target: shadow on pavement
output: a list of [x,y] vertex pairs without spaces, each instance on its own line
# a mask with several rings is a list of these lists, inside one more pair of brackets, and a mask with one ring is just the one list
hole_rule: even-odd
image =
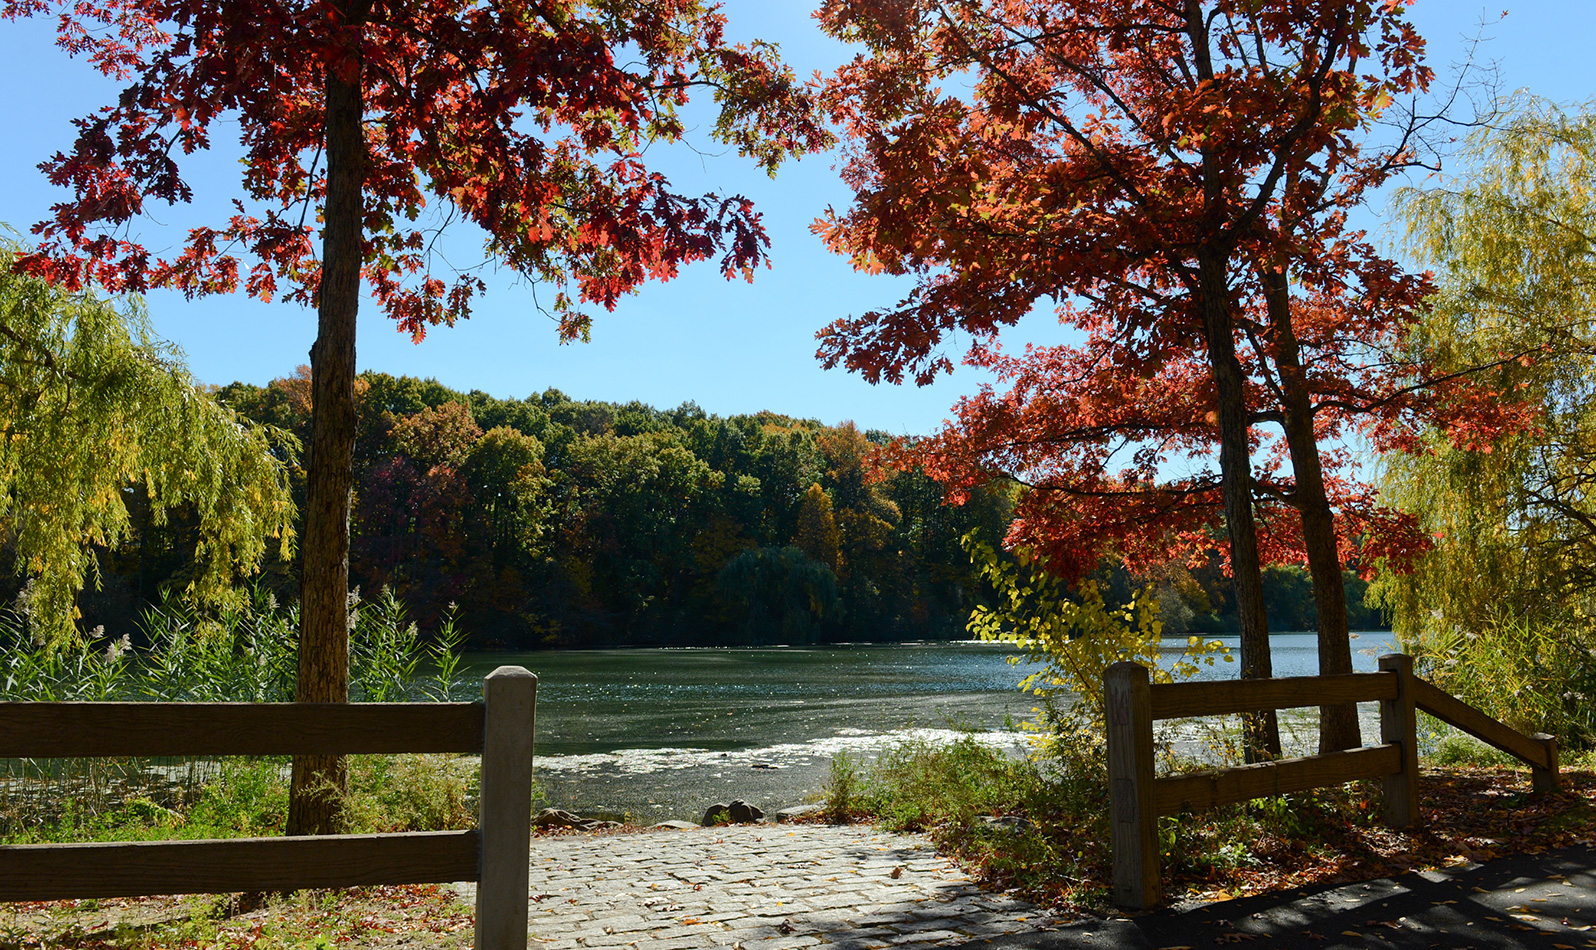
[[1443,872],[1415,872],[1392,878],[1347,885],[1307,887],[1180,910],[1158,910],[1126,920],[1091,921],[1044,932],[966,943],[959,950],[995,947],[1064,950],[1099,947],[1200,950],[1234,944],[1265,950],[1366,948],[1485,948],[1489,950],[1585,950],[1596,947],[1596,848],[1589,843],[1536,855],[1517,855]]

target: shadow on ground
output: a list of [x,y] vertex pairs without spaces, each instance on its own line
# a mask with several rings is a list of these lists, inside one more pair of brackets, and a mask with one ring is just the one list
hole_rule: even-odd
[[1589,844],[1535,855],[1518,855],[1444,872],[1413,872],[1393,878],[1348,885],[1307,887],[1180,910],[1158,910],[1126,920],[1095,921],[1069,925],[1054,931],[972,941],[957,950],[996,947],[1065,950],[1105,947],[1162,950],[1244,944],[1257,950],[1385,948],[1481,948],[1488,950],[1583,950],[1596,947],[1596,848]]

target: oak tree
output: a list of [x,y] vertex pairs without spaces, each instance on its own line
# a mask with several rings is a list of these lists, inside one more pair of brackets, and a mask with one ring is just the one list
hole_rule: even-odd
[[[904,0],[890,4],[829,0],[819,14],[827,31],[868,50],[830,77],[825,103],[848,137],[846,175],[855,203],[816,222],[827,243],[862,269],[915,276],[915,288],[896,306],[837,321],[822,332],[822,358],[875,380],[927,382],[953,364],[941,345],[956,333],[972,341],[965,361],[991,369],[1008,386],[961,401],[957,420],[938,438],[903,451],[959,491],[997,475],[1029,484],[1007,542],[1039,552],[1065,577],[1079,577],[1109,551],[1133,560],[1166,557],[1170,546],[1205,549],[1221,525],[1240,614],[1242,676],[1271,673],[1259,567],[1272,559],[1306,560],[1316,585],[1321,673],[1351,671],[1341,569],[1356,551],[1402,558],[1424,543],[1409,519],[1381,507],[1329,440],[1354,423],[1382,444],[1398,440],[1410,420],[1434,408],[1424,364],[1394,357],[1428,285],[1383,257],[1345,217],[1368,191],[1411,162],[1425,120],[1406,110],[1380,147],[1369,146],[1371,126],[1430,83],[1420,40],[1399,5],[1368,0]],[[1047,305],[1085,341],[1004,354],[997,334]],[[1322,749],[1359,744],[1353,708],[1322,710]],[[1248,717],[1249,755],[1278,754],[1272,716]]]
[[[35,230],[41,245],[20,266],[71,291],[93,282],[117,292],[169,286],[192,296],[236,291],[316,306],[319,332],[311,351],[313,413],[303,551],[299,698],[305,701],[343,701],[347,694],[347,554],[355,411],[355,326],[362,285],[402,330],[419,341],[430,327],[464,318],[485,284],[477,270],[454,271],[435,253],[437,228],[458,217],[482,228],[488,258],[554,291],[550,305],[565,339],[587,335],[590,304],[608,308],[648,278],[672,278],[683,264],[715,257],[726,276],[749,276],[765,259],[768,242],[750,202],[741,196],[681,195],[643,156],[650,143],[682,139],[689,93],[709,89],[717,106],[711,134],[772,172],[785,157],[825,143],[804,93],[767,43],[728,43],[721,13],[694,0],[511,3],[486,0],[219,2],[212,0],[112,0],[94,5],[52,0],[4,0],[5,16],[57,15],[60,46],[127,84],[115,103],[77,121],[78,139],[43,165],[52,183],[72,191]],[[193,194],[180,162],[209,145],[222,120],[236,123],[246,160],[234,211],[211,225],[195,227],[170,256],[153,253],[123,230],[151,202],[188,202]],[[336,791],[343,784],[341,760],[296,759],[288,828],[296,833],[332,830],[338,823]]]

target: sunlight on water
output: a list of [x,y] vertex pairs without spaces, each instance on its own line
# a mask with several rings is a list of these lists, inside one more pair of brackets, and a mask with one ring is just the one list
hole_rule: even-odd
[[[982,740],[1019,753],[1026,741],[1013,727],[1031,715],[1033,701],[1013,688],[1033,668],[1010,664],[1001,644],[961,643],[729,649],[651,649],[472,654],[466,658],[465,676],[478,678],[500,665],[523,665],[540,676],[537,719],[538,777],[554,806],[648,818],[694,818],[713,800],[741,797],[767,808],[799,803],[822,789],[832,756],[841,751],[868,758],[906,737],[943,742],[972,729]],[[1271,638],[1275,676],[1310,675],[1318,671],[1313,634],[1283,634]],[[1378,654],[1390,651],[1388,633],[1364,633],[1353,641],[1355,668],[1374,670]],[[1203,673],[1203,678],[1234,678],[1238,665],[1221,663]],[[1180,651],[1180,642],[1170,640],[1164,650],[1170,658]],[[1234,651],[1236,637],[1219,637]]]

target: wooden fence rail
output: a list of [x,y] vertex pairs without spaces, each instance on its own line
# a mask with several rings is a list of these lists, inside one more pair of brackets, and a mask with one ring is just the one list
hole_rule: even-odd
[[526,946],[533,736],[537,677],[520,667],[501,667],[483,679],[483,701],[474,703],[279,704],[205,703],[0,703],[0,757],[199,756],[439,752],[482,753],[479,828],[465,831],[181,841],[0,846],[0,901],[46,900],[468,881],[477,881],[477,950],[523,950]]
[[[1531,765],[1535,791],[1550,791],[1557,786],[1558,760],[1555,739],[1548,735],[1525,736],[1415,676],[1411,657],[1393,653],[1379,658],[1380,673],[1152,685],[1145,666],[1130,662],[1112,665],[1104,675],[1115,903],[1128,908],[1144,908],[1160,903],[1161,889],[1156,817],[1363,779],[1381,779],[1385,803],[1383,820],[1392,827],[1407,828],[1418,822],[1416,710],[1421,709]],[[1326,706],[1379,700],[1381,707],[1381,743],[1370,747],[1237,767],[1161,777],[1154,776],[1152,724],[1154,720],[1309,706]]]

